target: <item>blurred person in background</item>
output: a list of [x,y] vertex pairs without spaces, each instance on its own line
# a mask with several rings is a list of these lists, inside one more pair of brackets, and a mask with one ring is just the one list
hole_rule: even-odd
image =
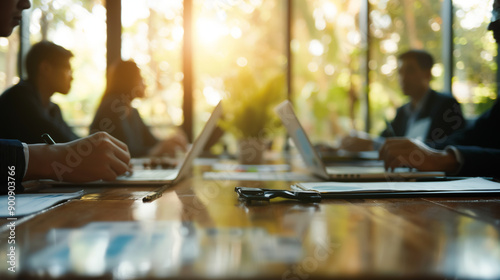
[[65,95],[69,93],[73,78],[70,60],[73,56],[72,52],[60,46],[48,41],[42,41],[33,45],[26,56],[27,79],[21,81],[4,92],[0,97],[0,138],[15,139],[31,144],[44,142],[39,135],[49,133],[54,140],[59,143],[68,142],[79,138],[66,123],[63,118],[60,107],[51,101],[53,94],[57,92]]
[[343,139],[340,148],[350,151],[361,151],[378,149],[386,137],[407,137],[424,141],[436,142],[445,139],[454,132],[464,128],[466,123],[462,114],[460,105],[451,94],[441,94],[430,88],[430,84],[432,77],[431,71],[434,64],[434,59],[429,53],[423,50],[410,50],[403,53],[398,56],[398,65],[399,83],[402,90],[403,94],[409,97],[410,101],[397,109],[396,116],[392,122],[387,122],[387,128],[381,133],[380,137],[375,139],[364,133],[358,132]]
[[184,133],[178,128],[173,136],[164,140],[160,140],[156,138],[144,122],[136,108],[132,107],[131,103],[136,98],[144,98],[145,94],[145,87],[140,69],[134,61],[125,61],[119,60],[109,67],[106,88],[99,106],[97,110],[93,121],[90,126],[90,131],[105,131],[128,145],[132,157],[146,157],[175,156],[176,149],[186,151],[187,139]]
[[[491,109],[480,116],[473,125],[450,136],[446,140],[432,143],[433,148],[425,144],[420,141],[406,138],[392,139],[388,139],[382,147],[379,152],[380,159],[383,159],[386,169],[391,169],[402,166],[415,168],[421,171],[443,171],[450,175],[469,176],[484,176],[500,178],[500,104],[497,97],[497,100]],[[487,29],[493,31],[493,35],[497,43],[500,44],[500,0],[495,0],[493,5],[492,20]]]

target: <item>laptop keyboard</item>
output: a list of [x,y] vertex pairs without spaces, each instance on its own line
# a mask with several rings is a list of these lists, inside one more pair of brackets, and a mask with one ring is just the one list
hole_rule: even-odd
[[142,170],[134,170],[134,173],[130,176],[120,176],[119,180],[170,180],[175,179],[178,173],[178,169],[146,169]]

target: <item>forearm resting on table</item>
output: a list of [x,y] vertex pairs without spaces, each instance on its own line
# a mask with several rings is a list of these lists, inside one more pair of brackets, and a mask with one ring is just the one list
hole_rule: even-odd
[[406,167],[415,168],[421,171],[442,171],[453,175],[459,171],[461,164],[454,148],[450,146],[443,150],[438,150],[431,148],[420,141],[407,138],[388,138],[380,149],[379,154],[380,159],[384,160],[385,168],[389,170],[399,167]]

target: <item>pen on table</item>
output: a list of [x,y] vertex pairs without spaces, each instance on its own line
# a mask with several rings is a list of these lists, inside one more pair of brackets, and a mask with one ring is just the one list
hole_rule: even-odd
[[142,198],[143,202],[151,202],[156,199],[162,196],[163,192],[171,186],[170,184],[166,184],[159,188],[155,191],[149,194]]
[[56,144],[55,142],[48,133],[45,133],[41,135],[42,139],[44,140],[46,144],[51,145]]
[[388,137],[395,137],[396,135],[394,130],[391,124],[388,120],[384,118],[384,120],[386,124],[387,130],[386,128],[387,136]]

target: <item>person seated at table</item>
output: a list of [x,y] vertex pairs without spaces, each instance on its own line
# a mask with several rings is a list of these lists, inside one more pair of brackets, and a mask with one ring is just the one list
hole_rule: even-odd
[[48,132],[57,143],[71,141],[79,138],[66,123],[63,118],[59,106],[51,101],[52,95],[57,92],[65,95],[69,92],[73,78],[70,60],[73,56],[72,52],[60,46],[48,41],[42,41],[33,45],[26,56],[27,79],[21,81],[4,92],[0,97],[0,138],[17,139],[26,143],[42,143],[41,135]]
[[[22,181],[40,179],[51,179],[70,182],[86,182],[100,180],[113,181],[117,176],[131,171],[130,162],[130,155],[125,144],[106,133],[100,132],[84,138],[62,144],[49,145],[45,144],[27,144],[15,139],[0,139],[0,194],[6,194],[10,196],[23,191]],[[31,4],[29,0],[1,0],[0,5],[0,37],[8,37],[21,20],[23,10],[30,8]],[[0,132],[4,132],[2,127]]]
[[175,155],[176,149],[186,150],[187,140],[183,132],[179,130],[171,137],[164,140],[160,140],[156,138],[142,119],[137,109],[131,106],[132,100],[136,98],[143,98],[145,95],[145,87],[140,70],[136,63],[132,61],[124,61],[120,60],[113,64],[108,71],[107,85],[100,104],[97,110],[93,121],[90,126],[90,131],[105,131],[128,145],[132,157],[157,156],[167,155],[171,156]]
[[[480,116],[471,127],[469,127],[452,135],[444,141],[433,142],[434,149],[420,141],[405,138],[387,139],[379,152],[380,159],[384,160],[385,168],[389,170],[402,166],[414,168],[421,171],[443,171],[450,175],[469,176],[483,176],[500,178],[500,104],[498,98],[492,108]],[[492,21],[487,28],[493,31],[494,37],[498,45],[500,42],[500,1],[495,0],[493,6],[493,14]]]
[[441,140],[464,127],[466,123],[462,114],[461,108],[459,104],[451,94],[445,94],[439,93],[430,88],[430,84],[432,77],[431,70],[434,64],[434,59],[429,53],[423,50],[410,50],[398,56],[398,63],[399,83],[404,95],[409,97],[411,101],[397,109],[395,118],[381,134],[379,139],[374,139],[367,134],[359,132],[354,135],[342,139],[341,144],[341,148],[349,151],[363,151],[376,149],[385,138],[390,137],[407,137],[432,142]]

